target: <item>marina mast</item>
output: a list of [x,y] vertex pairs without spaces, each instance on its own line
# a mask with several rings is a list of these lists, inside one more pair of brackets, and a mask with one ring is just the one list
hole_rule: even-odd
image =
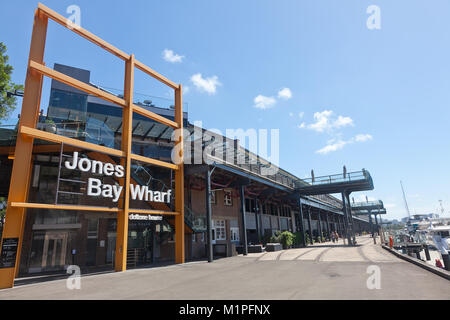
[[410,213],[406,198],[403,186],[402,181],[400,181],[403,197],[405,205],[406,210],[408,215],[408,223],[410,219]]

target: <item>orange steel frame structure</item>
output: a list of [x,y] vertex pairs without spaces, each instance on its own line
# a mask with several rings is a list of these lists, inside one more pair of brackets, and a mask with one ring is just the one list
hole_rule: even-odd
[[[107,212],[117,212],[117,233],[115,263],[115,271],[126,271],[128,220],[129,213],[175,215],[175,263],[184,263],[184,185],[183,162],[183,136],[182,85],[174,83],[137,60],[132,53],[130,56],[77,25],[75,29],[68,19],[39,3],[35,13],[23,101],[16,144],[8,201],[7,210],[2,242],[6,238],[19,238],[15,267],[0,269],[0,288],[9,288],[14,286],[14,279],[18,274],[24,226],[27,208],[53,209]],[[27,203],[27,199],[32,167],[33,140],[36,138],[120,157],[125,169],[125,174],[120,184],[124,187],[123,199],[117,208]],[[123,107],[123,125],[121,150],[114,149],[46,132],[36,129],[39,115],[43,76],[46,76]],[[48,21],[49,18],[125,61],[124,94],[123,99],[98,89],[47,67],[43,63]],[[168,168],[175,171],[175,212],[129,208],[130,165],[133,160]],[[133,112],[137,113],[176,129],[176,146],[179,151],[176,155],[176,164],[165,162],[131,153]],[[133,104],[133,85],[135,67],[173,89],[175,93],[175,121],[166,118]]]

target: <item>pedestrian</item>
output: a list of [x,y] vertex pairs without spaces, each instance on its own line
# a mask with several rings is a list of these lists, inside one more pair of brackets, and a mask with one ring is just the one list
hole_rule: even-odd
[[333,230],[331,233],[331,240],[334,244],[335,240],[335,235]]
[[335,233],[336,242],[339,242],[339,235],[337,231]]

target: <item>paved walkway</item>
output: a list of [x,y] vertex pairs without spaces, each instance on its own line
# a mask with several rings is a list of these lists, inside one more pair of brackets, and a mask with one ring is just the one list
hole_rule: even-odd
[[[394,262],[400,262],[397,258],[377,245],[373,245],[373,239],[368,236],[361,236],[363,237],[358,237],[357,246],[349,247],[341,240],[336,243],[330,242],[320,243],[316,243],[305,248],[292,249],[273,252],[255,253],[248,254],[245,258],[252,258],[258,261],[297,261],[334,262],[365,262],[376,263],[381,262],[385,263]],[[376,243],[380,244],[380,239],[378,238]]]
[[[66,280],[58,280],[44,283],[25,285],[10,289],[0,290],[0,299],[245,299],[379,299],[450,299],[450,281],[400,259],[383,250],[379,245],[375,246],[372,239],[366,236],[357,239],[360,246],[344,247],[342,241],[338,244],[324,243],[300,249],[291,249],[271,253],[253,254],[217,260],[212,263],[202,262],[148,269],[138,269],[125,272],[86,276],[81,278],[81,290],[69,290],[66,286]],[[380,289],[369,289],[367,285],[368,278],[373,276],[367,272],[374,266],[380,270]]]

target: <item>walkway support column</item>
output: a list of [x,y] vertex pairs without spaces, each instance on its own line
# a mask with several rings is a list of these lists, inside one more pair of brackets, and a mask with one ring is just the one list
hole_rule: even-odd
[[311,222],[311,207],[308,207],[308,225],[309,235],[309,239],[311,246],[313,243],[313,238]]
[[325,213],[327,229],[327,236],[328,240],[331,240],[331,234],[329,220],[328,214],[329,215],[327,211]]
[[211,171],[209,167],[205,174],[206,185],[205,189],[206,201],[206,205],[207,239],[207,254],[208,262],[212,262],[213,260],[212,234],[212,220],[211,197]]
[[318,228],[319,238],[319,242],[322,243],[322,227],[320,213],[320,208],[318,211]]
[[258,207],[257,198],[255,198],[255,206],[254,210],[255,212],[255,216],[256,230],[258,243],[262,242],[261,241],[260,232],[260,226],[259,217],[258,211],[259,211]]
[[354,222],[351,210],[351,204],[349,194],[350,196],[350,192],[345,192],[345,194],[347,202],[347,210],[349,219],[351,236],[353,241],[351,242],[356,245],[355,230]]
[[345,235],[348,241],[348,245],[351,245],[352,241],[351,236],[349,230],[349,221],[347,207],[348,205],[346,199],[345,192],[342,192],[341,195],[342,195],[343,211],[344,217],[344,221]]
[[302,236],[302,243],[305,248],[307,246],[306,239],[305,227],[304,222],[303,211],[303,207],[301,201],[301,197],[299,197],[299,207],[300,221]]
[[371,210],[368,210],[369,214],[368,213],[369,219],[369,229],[371,234],[373,234],[373,224],[372,219]]
[[377,214],[374,214],[375,219],[375,223],[376,233],[379,233],[379,225],[378,221]]
[[247,235],[246,220],[245,201],[245,186],[241,184],[240,189],[241,211],[242,223],[242,233],[243,251],[243,255],[247,255],[248,253],[248,246]]

